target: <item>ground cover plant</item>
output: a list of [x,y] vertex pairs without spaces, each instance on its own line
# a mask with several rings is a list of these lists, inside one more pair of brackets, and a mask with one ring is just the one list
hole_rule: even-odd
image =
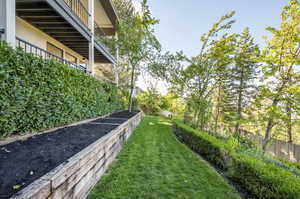
[[300,197],[300,183],[299,170],[295,166],[287,164],[281,161],[263,156],[259,151],[253,147],[246,146],[238,142],[233,138],[226,139],[218,138],[211,134],[201,131],[196,130],[184,124],[181,121],[175,120],[175,133],[179,140],[183,142],[193,150],[201,155],[223,171],[228,178],[237,183],[256,198],[281,198],[292,199]]
[[172,127],[170,121],[159,117],[152,117],[148,116],[142,121],[133,134],[114,163],[112,167],[90,194],[89,199],[98,198],[113,199],[120,198],[124,199],[141,198],[153,199],[162,198],[183,198],[187,199],[212,198],[240,198],[239,194],[213,169],[202,159],[196,154],[189,150],[186,146],[179,143],[172,134]]
[[20,49],[14,50],[5,43],[1,41],[0,46],[0,78],[1,82],[0,87],[0,137],[7,136],[13,134],[18,134],[30,132],[34,132],[72,122],[110,113],[114,111],[122,108],[117,89],[113,84],[101,82],[79,70],[70,68],[63,64],[50,60],[44,60],[31,54],[26,54]]

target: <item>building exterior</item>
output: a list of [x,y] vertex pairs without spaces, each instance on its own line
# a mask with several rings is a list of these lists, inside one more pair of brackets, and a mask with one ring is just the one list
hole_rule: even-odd
[[116,58],[104,44],[102,41],[108,37],[113,37],[115,33],[117,21],[117,15],[110,0],[0,0],[0,29],[1,39],[6,40],[12,47],[21,47],[26,51],[42,57],[46,59],[52,58],[62,62],[72,67],[80,69],[95,75],[95,68],[105,64],[116,64]]

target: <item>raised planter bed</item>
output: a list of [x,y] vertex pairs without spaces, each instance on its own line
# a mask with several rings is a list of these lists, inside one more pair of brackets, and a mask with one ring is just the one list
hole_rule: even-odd
[[143,117],[143,113],[136,111],[130,114],[127,110],[109,115],[105,118],[101,118],[77,125],[63,128],[51,132],[30,137],[25,140],[16,141],[9,144],[0,146],[0,198],[64,198],[85,198],[95,183],[97,183],[105,171],[121,149],[122,145],[128,138]]

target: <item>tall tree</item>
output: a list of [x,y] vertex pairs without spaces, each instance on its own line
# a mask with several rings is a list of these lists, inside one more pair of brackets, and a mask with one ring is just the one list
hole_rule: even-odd
[[235,47],[236,34],[229,35],[225,34],[221,39],[214,41],[214,44],[210,50],[209,55],[211,60],[213,60],[214,72],[214,80],[215,84],[214,88],[214,99],[215,97],[214,104],[214,129],[215,133],[218,129],[219,123],[221,116],[228,116],[227,111],[231,110],[230,99],[228,99],[229,96],[227,95],[226,88],[229,82],[228,79],[231,74],[230,67],[233,62],[233,58],[232,54],[233,54]]
[[[297,75],[295,68],[300,62],[300,22],[300,3],[296,0],[290,0],[288,5],[284,7],[281,16],[281,23],[279,28],[267,28],[272,34],[272,39],[267,42],[267,45],[263,53],[262,62],[264,62],[263,70],[263,74],[265,86],[262,89],[262,95],[269,100],[265,113],[266,125],[263,149],[265,150],[270,139],[273,127],[277,124],[277,120],[282,116],[281,105],[283,103],[284,97],[287,94],[291,91],[289,82],[294,81]],[[295,104],[291,105],[295,107]]]
[[232,66],[231,73],[230,77],[231,81],[228,91],[231,96],[234,109],[235,133],[238,134],[240,130],[240,124],[243,119],[244,107],[248,106],[253,96],[257,82],[254,81],[257,77],[259,64],[258,65],[257,59],[259,56],[259,47],[254,43],[254,39],[251,36],[248,28],[245,28],[242,34],[237,37],[235,51],[233,55],[233,59],[234,61]]
[[[207,34],[202,35],[201,40],[201,44],[200,53],[196,56],[191,58],[190,62],[191,64],[183,71],[183,75],[185,80],[183,88],[186,89],[188,98],[190,102],[188,103],[193,107],[194,113],[195,125],[201,127],[199,128],[204,130],[208,125],[208,122],[212,115],[211,111],[212,105],[212,94],[215,88],[216,81],[215,80],[215,73],[219,66],[227,62],[225,58],[227,50],[224,46],[220,45],[228,42],[226,41],[231,39],[225,34],[219,38],[219,34],[231,28],[232,24],[236,21],[230,19],[236,13],[232,12],[226,15],[225,15],[216,23],[212,27]],[[216,59],[217,56],[220,59]]]
[[157,51],[160,51],[160,45],[158,41],[154,35],[154,31],[153,26],[158,23],[157,19],[153,18],[147,4],[147,0],[143,0],[142,4],[142,9],[139,11],[134,10],[131,1],[125,0],[115,0],[121,16],[120,21],[118,25],[117,32],[118,37],[112,38],[109,42],[112,47],[118,52],[122,60],[123,66],[126,65],[130,74],[129,81],[130,90],[128,98],[128,110],[131,111],[133,104],[133,95],[135,87],[135,84],[138,74],[142,67],[147,67],[147,62],[150,58],[152,53],[157,53]]

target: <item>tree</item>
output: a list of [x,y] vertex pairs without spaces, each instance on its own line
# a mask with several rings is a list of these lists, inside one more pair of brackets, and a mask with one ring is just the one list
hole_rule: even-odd
[[[282,120],[283,113],[281,107],[284,102],[284,96],[289,96],[293,95],[291,87],[291,82],[295,82],[299,77],[295,69],[296,66],[300,64],[300,22],[300,3],[296,0],[290,0],[289,4],[283,8],[281,16],[281,23],[278,29],[269,27],[268,29],[272,34],[272,39],[268,41],[261,60],[264,64],[263,69],[263,79],[264,85],[261,90],[261,97],[268,99],[268,103],[265,107],[265,110],[263,118],[266,122],[265,134],[263,148],[265,150],[270,139],[272,130],[275,125],[278,124],[278,120]],[[297,108],[296,104],[291,103],[288,107],[292,108]]]
[[235,45],[236,35],[234,34],[230,35],[224,34],[222,38],[214,42],[214,44],[210,50],[210,57],[214,62],[215,69],[214,72],[214,80],[215,84],[214,97],[215,98],[214,105],[215,112],[214,115],[214,131],[217,131],[221,114],[222,113],[224,120],[228,121],[229,115],[228,113],[231,113],[232,106],[231,101],[229,98],[227,86],[228,88],[230,82],[228,81],[230,74],[231,76],[230,66],[233,62],[232,55],[235,49]]
[[227,88],[227,92],[230,96],[234,111],[233,115],[235,123],[235,134],[238,135],[240,130],[240,124],[243,119],[244,107],[248,106],[252,98],[255,91],[255,80],[257,76],[259,64],[258,65],[257,59],[259,56],[259,47],[255,44],[253,39],[251,36],[248,28],[246,28],[242,34],[238,35],[235,48],[233,55],[233,63],[232,67],[230,71],[230,84]]
[[173,86],[176,85],[181,84],[183,80],[182,77],[182,72],[184,69],[184,63],[187,59],[183,52],[177,52],[173,54],[169,52],[165,52],[167,53],[157,53],[152,55],[154,56],[150,59],[148,64],[149,74],[153,77],[163,81]]
[[201,40],[201,45],[200,52],[197,56],[193,57],[189,60],[190,64],[182,73],[183,79],[181,87],[186,91],[186,95],[190,106],[194,113],[194,120],[195,125],[201,127],[199,128],[203,130],[208,127],[208,121],[210,120],[212,113],[211,111],[212,107],[212,94],[218,81],[216,81],[216,71],[218,71],[220,66],[227,62],[225,58],[228,58],[226,53],[228,49],[227,48],[223,48],[222,44],[226,43],[231,37],[225,34],[218,40],[216,40],[221,32],[229,29],[234,22],[231,18],[234,14],[234,12],[228,13],[230,14],[225,15],[216,23],[212,27],[207,34],[202,35]]
[[121,15],[120,21],[118,25],[117,32],[118,37],[112,38],[109,42],[111,47],[117,51],[122,60],[123,64],[127,65],[130,75],[129,80],[130,92],[128,98],[128,110],[132,112],[133,98],[133,93],[135,88],[135,84],[138,74],[142,67],[147,67],[147,62],[150,58],[152,53],[157,53],[161,48],[159,43],[154,34],[153,26],[159,21],[152,17],[146,0],[142,2],[142,11],[134,11],[131,1],[125,0],[115,0],[118,8]]
[[164,104],[163,97],[154,89],[150,89],[146,92],[144,92],[140,93],[137,97],[137,100],[143,111],[147,114],[154,115],[158,115],[161,110],[162,110],[161,106]]

